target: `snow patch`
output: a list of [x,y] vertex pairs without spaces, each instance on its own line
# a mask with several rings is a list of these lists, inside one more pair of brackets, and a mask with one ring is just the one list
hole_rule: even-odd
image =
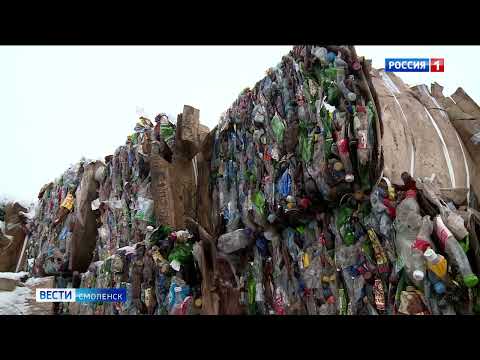
[[27,303],[27,298],[32,296],[32,290],[26,287],[18,287],[13,291],[0,291],[0,315],[23,315],[28,313],[29,307]]
[[19,280],[25,276],[29,276],[29,273],[27,272],[0,272],[0,278],[15,280]]

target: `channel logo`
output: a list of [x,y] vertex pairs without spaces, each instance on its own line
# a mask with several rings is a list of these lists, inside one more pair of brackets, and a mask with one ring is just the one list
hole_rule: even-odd
[[36,289],[36,302],[81,302],[85,303],[94,302],[126,302],[127,298],[127,288],[76,288],[44,288],[40,289]]
[[385,71],[388,72],[444,72],[444,58],[385,58]]

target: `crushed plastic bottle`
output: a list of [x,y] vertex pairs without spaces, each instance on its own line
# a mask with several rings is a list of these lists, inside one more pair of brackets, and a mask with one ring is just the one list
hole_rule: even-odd
[[405,199],[399,204],[396,211],[397,215],[395,222],[396,235],[395,239],[395,243],[399,258],[404,265],[406,273],[410,280],[419,288],[423,288],[423,280],[425,273],[425,263],[422,252],[414,247],[415,240],[422,224],[422,219],[420,215],[420,209],[416,199],[416,192],[412,190],[408,190]]
[[439,240],[442,251],[445,251],[450,262],[457,266],[459,271],[462,276],[465,285],[470,288],[475,287],[479,281],[477,276],[473,273],[466,255],[460,244],[455,238],[448,228],[444,224],[440,215],[435,217],[435,231],[436,235]]

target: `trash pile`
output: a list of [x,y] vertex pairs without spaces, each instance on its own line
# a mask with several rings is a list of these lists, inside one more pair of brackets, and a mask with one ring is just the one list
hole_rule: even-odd
[[[465,176],[466,190],[453,201],[441,186],[453,176],[423,177],[426,170],[412,165],[417,175],[414,179],[410,166],[400,171],[389,163],[385,166],[382,152],[383,116],[389,116],[386,96],[377,95],[374,85],[379,83],[379,77],[372,79],[368,62],[356,55],[354,46],[296,46],[251,89],[247,87],[223,115],[218,126],[208,134],[198,121],[198,110],[186,106],[174,126],[165,114],[159,114],[153,122],[142,116],[125,143],[103,162],[83,162],[43,189],[32,242],[37,249],[35,267],[39,274],[57,274],[57,287],[127,288],[128,301],[124,303],[65,303],[57,309],[59,313],[80,314],[232,314],[267,315],[309,314],[324,315],[376,315],[471,314],[480,312],[478,276],[480,269],[480,214],[469,206],[469,179]],[[398,104],[397,114],[404,114],[397,97],[387,96]],[[389,90],[389,81],[382,79],[385,93]],[[384,168],[396,179],[392,181],[383,173]]]
[[217,249],[233,270],[216,276],[234,278],[221,285],[234,290],[240,305],[230,313],[263,314],[429,314],[472,313],[473,304],[480,302],[476,292],[478,279],[471,269],[469,259],[468,232],[453,202],[446,205],[437,197],[428,199],[424,189],[417,189],[415,181],[405,171],[403,186],[392,185],[387,178],[379,179],[374,171],[379,160],[375,157],[377,144],[376,109],[368,84],[362,74],[362,66],[351,49],[344,47],[303,47],[296,47],[252,89],[246,89],[222,118],[215,135],[211,175],[214,183],[213,202],[217,203],[223,216],[224,233],[218,237]]
[[[90,257],[91,263],[86,271],[79,276],[74,272],[62,277],[57,277],[57,286],[62,287],[72,286],[104,288],[126,288],[129,301],[125,303],[62,304],[57,311],[61,313],[80,314],[175,314],[195,313],[201,304],[200,289],[192,253],[194,236],[184,229],[176,231],[169,224],[159,223],[155,214],[154,188],[151,171],[153,166],[151,155],[159,155],[167,162],[173,161],[179,150],[174,137],[178,128],[169,121],[165,114],[160,114],[155,118],[156,126],[147,117],[141,117],[134,128],[135,132],[127,138],[126,144],[117,148],[113,155],[105,157],[105,166],[98,166],[93,175],[96,185],[96,197],[87,205],[95,216],[97,233],[96,244]],[[58,205],[52,207],[53,213],[43,211],[43,218],[50,218],[50,223],[57,211]],[[63,222],[64,229],[72,229],[67,216]],[[55,239],[62,239],[63,230],[53,235]],[[78,210],[83,207],[78,200]],[[66,239],[70,233],[66,230]]]
[[48,276],[58,275],[68,271],[71,257],[71,245],[73,226],[75,221],[74,206],[75,196],[83,176],[86,160],[82,160],[65,171],[58,179],[43,186],[38,195],[38,201],[35,219],[32,224],[32,237],[36,241],[30,241],[27,246],[26,252],[29,259],[35,259],[35,265],[30,269],[36,276]]

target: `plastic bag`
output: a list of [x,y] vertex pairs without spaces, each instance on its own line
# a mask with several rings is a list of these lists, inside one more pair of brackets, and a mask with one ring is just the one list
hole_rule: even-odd
[[255,193],[253,197],[253,202],[257,211],[262,215],[264,215],[265,202],[265,198],[263,193],[260,191],[259,191]]
[[283,174],[280,179],[278,185],[279,190],[280,194],[284,197],[286,197],[291,194],[292,188],[292,181],[287,168]]
[[300,132],[299,147],[300,152],[302,160],[307,164],[311,162],[313,150],[313,147],[312,138],[308,136],[306,128],[305,130]]
[[139,196],[138,201],[138,210],[135,216],[135,219],[152,223],[154,222],[154,201],[151,199],[147,199]]
[[276,113],[275,115],[271,121],[271,126],[275,136],[277,143],[281,143],[283,140],[284,133],[285,129],[285,125],[284,123]]
[[245,229],[240,229],[221,235],[218,239],[217,245],[219,250],[223,252],[228,254],[238,250],[244,248],[250,244],[250,240],[246,233]]
[[190,243],[177,243],[173,249],[168,256],[168,261],[170,262],[177,261],[180,265],[184,264],[190,260],[193,256],[192,249],[193,251],[193,245]]

